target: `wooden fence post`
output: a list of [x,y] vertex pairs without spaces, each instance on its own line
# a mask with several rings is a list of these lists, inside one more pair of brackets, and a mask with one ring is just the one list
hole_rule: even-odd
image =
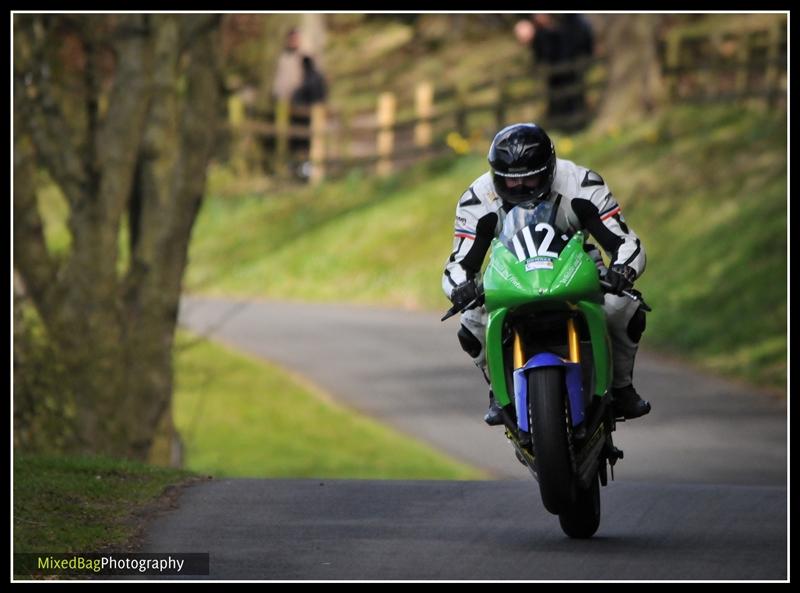
[[322,103],[316,103],[311,108],[311,139],[309,159],[311,163],[310,183],[316,184],[324,180],[325,172],[326,144],[327,121],[326,106]]
[[246,156],[254,151],[248,147],[248,143],[249,138],[243,132],[243,126],[246,118],[244,104],[241,98],[238,94],[232,94],[227,100],[231,153],[231,165],[237,176],[247,177],[250,173]]
[[467,122],[467,111],[466,100],[468,89],[462,84],[457,87],[456,94],[455,129],[462,138],[468,137]]
[[767,58],[768,62],[765,77],[765,87],[768,107],[771,108],[775,107],[779,93],[779,84],[780,78],[778,61],[780,54],[779,47],[782,40],[785,23],[780,21],[769,29],[769,36]]
[[735,88],[736,95],[742,100],[744,100],[748,85],[750,66],[750,37],[749,33],[745,31],[739,35],[739,44],[737,50],[737,70]]
[[353,133],[352,128],[353,114],[348,108],[340,112],[339,120],[340,126],[340,135],[336,143],[338,146],[338,158],[350,162],[353,158]]
[[677,99],[679,94],[679,80],[680,74],[678,71],[680,64],[680,48],[682,39],[679,31],[674,31],[669,33],[666,42],[666,54],[665,59],[668,70],[670,73],[667,79],[667,95],[669,100],[673,101]]
[[275,106],[275,170],[278,176],[287,176],[289,172],[289,135],[290,113],[290,105],[288,99],[279,99]]
[[495,130],[500,130],[506,126],[507,108],[506,104],[509,98],[504,78],[496,78],[495,84],[497,89],[498,95],[497,101],[494,112],[495,118]]
[[430,119],[433,114],[433,103],[434,89],[431,83],[426,81],[420,84],[416,87],[415,98],[415,113],[418,120],[414,131],[415,145],[419,147],[427,150],[430,146],[432,142],[432,126]]
[[394,94],[389,92],[380,93],[378,104],[377,115],[378,130],[377,137],[377,150],[378,156],[377,171],[378,175],[383,175],[391,173],[392,169],[392,156],[394,149],[394,131],[393,127],[395,122],[396,106],[396,98]]

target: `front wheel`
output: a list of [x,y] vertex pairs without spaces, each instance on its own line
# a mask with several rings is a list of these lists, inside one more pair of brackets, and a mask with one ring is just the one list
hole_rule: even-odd
[[577,489],[575,502],[559,515],[559,521],[563,531],[571,538],[584,539],[592,537],[599,527],[601,512],[599,478],[597,474],[588,489]]
[[569,450],[567,412],[562,369],[555,367],[543,367],[530,371],[528,382],[528,394],[529,416],[533,442],[534,456],[542,502],[547,510],[554,514],[559,514],[571,508],[575,500],[574,480]]

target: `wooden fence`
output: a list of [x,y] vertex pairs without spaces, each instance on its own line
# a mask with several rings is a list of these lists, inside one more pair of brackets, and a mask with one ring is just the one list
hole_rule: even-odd
[[[272,112],[248,113],[233,131],[234,137],[244,138],[264,151],[273,173],[281,177],[307,178],[314,184],[325,178],[341,176],[355,167],[366,168],[382,175],[401,169],[410,164],[446,152],[465,152],[477,143],[484,144],[497,130],[513,121],[539,121],[549,129],[579,125],[596,112],[605,89],[608,71],[604,56],[547,69],[538,66],[536,76],[524,72],[488,79],[470,86],[454,87],[435,87],[430,81],[419,82],[411,97],[390,92],[379,92],[374,110],[356,112],[321,104],[306,108],[291,107],[286,103],[277,104]],[[678,32],[668,35],[660,44],[661,71],[672,101],[715,101],[758,98],[773,106],[786,96],[786,21],[779,18],[771,27],[689,35]],[[547,119],[546,106],[552,99],[577,93],[586,96],[586,111],[565,119]],[[582,82],[549,94],[544,82],[548,74],[579,71]]]
[[778,102],[786,99],[787,49],[787,25],[785,17],[776,16],[771,22],[757,21],[751,26],[740,22],[735,29],[720,28],[710,33],[677,30],[667,35],[661,46],[662,72],[666,81],[670,99],[690,101],[724,101],[753,98],[764,100],[771,107],[775,107]]

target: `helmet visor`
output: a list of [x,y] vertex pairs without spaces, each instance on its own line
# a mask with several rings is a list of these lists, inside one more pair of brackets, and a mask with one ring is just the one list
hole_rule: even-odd
[[540,199],[549,193],[552,177],[549,170],[545,169],[537,172],[519,175],[512,175],[505,173],[495,172],[494,181],[496,190],[501,197],[513,203],[519,203],[534,199]]
[[523,187],[529,190],[535,189],[542,185],[545,181],[543,174],[534,174],[518,177],[507,176],[501,175],[504,185],[507,190],[513,190],[516,188]]

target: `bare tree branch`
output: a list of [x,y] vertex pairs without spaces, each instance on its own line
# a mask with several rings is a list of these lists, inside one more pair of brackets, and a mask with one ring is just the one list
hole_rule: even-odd
[[96,31],[97,27],[91,26],[98,22],[93,18],[79,23],[88,23],[81,27],[81,39],[86,60],[84,72],[84,88],[86,119],[85,147],[83,151],[86,174],[88,182],[88,190],[90,194],[96,194],[99,189],[99,179],[100,175],[97,154],[97,138],[100,114],[99,103],[101,91],[98,68],[98,57],[100,50],[100,45]]
[[62,190],[71,206],[85,198],[86,183],[85,164],[80,157],[81,153],[74,141],[75,135],[54,95],[47,56],[47,31],[37,31],[37,24],[40,28],[42,23],[27,15],[15,15],[15,38],[14,85],[25,89],[25,93],[15,93],[15,108],[23,115],[18,130],[28,130],[39,160]]
[[120,17],[120,27],[128,33],[121,34],[117,40],[117,66],[107,114],[98,135],[98,159],[100,171],[99,194],[95,213],[103,223],[96,226],[99,235],[93,239],[100,243],[89,247],[94,251],[103,250],[111,256],[103,258],[104,276],[114,276],[117,257],[117,244],[121,214],[128,202],[150,98],[150,71],[152,64],[152,55],[148,36],[142,34],[147,24],[147,15],[126,14]]
[[177,86],[179,21],[174,15],[155,15],[152,20],[154,43],[154,63],[152,73],[152,99],[145,126],[141,149],[129,209],[129,224],[131,235],[131,264],[122,286],[126,300],[131,304],[139,301],[141,292],[146,286],[159,283],[157,278],[150,278],[150,282],[144,282],[159,256],[162,237],[170,232],[170,222],[176,207],[173,197],[172,171],[176,160],[178,127],[177,116]]
[[[187,84],[185,107],[181,123],[180,138],[180,154],[186,157],[179,162],[176,181],[177,196],[182,206],[190,205],[205,189],[205,168],[213,149],[213,144],[217,136],[216,124],[222,111],[220,103],[222,86],[219,64],[217,36],[215,32],[208,32],[204,37],[195,39],[195,44],[189,47],[189,63],[186,74]],[[208,18],[208,24],[218,25],[219,20],[218,15],[201,15]],[[202,171],[203,175],[199,176],[185,175],[193,171]]]
[[189,62],[186,73],[187,89],[180,130],[179,159],[176,164],[174,181],[176,209],[171,231],[167,238],[164,251],[173,264],[166,268],[172,276],[164,280],[178,293],[186,261],[190,233],[203,199],[206,179],[206,171],[217,136],[217,123],[221,110],[222,86],[218,58],[218,15],[202,15],[208,17],[217,28],[201,37],[195,37],[188,51]]

